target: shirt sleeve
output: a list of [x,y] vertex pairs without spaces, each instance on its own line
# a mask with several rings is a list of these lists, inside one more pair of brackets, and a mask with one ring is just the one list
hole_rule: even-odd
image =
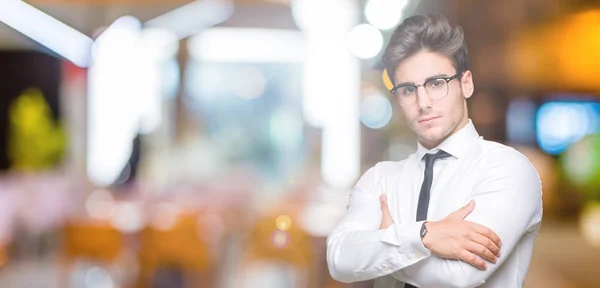
[[382,192],[377,183],[376,167],[367,171],[361,178],[351,193],[347,211],[339,223],[332,231],[327,239],[327,261],[330,274],[335,280],[346,283],[368,280],[391,274],[393,272],[413,264],[429,256],[429,252],[423,245],[419,236],[419,232],[422,222],[409,223],[404,225],[391,225],[388,229],[379,230],[382,217],[379,200],[379,196]]
[[488,263],[486,270],[480,270],[462,261],[445,259],[436,256],[432,256],[409,267],[405,267],[392,275],[399,280],[420,287],[475,287],[484,283],[504,262],[512,252],[524,234],[535,230],[541,222],[542,214],[542,199],[541,184],[537,173],[535,169],[526,157],[512,149],[493,154],[488,162],[487,167],[475,186],[471,197],[477,202],[474,211],[469,215],[465,219],[488,227],[498,235],[502,241],[501,254],[496,264]]

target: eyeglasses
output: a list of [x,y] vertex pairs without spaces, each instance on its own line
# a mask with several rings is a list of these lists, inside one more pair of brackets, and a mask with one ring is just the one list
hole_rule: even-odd
[[421,85],[409,84],[411,83],[399,84],[389,91],[396,97],[396,99],[401,106],[409,106],[415,104],[418,98],[418,87],[424,87],[427,95],[430,99],[435,100],[442,99],[448,95],[449,87],[448,83],[457,78],[462,74],[462,71],[452,76],[446,77],[433,77],[428,79]]

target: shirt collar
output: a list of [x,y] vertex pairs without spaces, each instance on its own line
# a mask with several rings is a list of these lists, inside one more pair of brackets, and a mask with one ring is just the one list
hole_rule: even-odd
[[417,143],[417,156],[420,161],[426,153],[435,153],[440,150],[442,150],[450,154],[454,157],[459,158],[463,157],[466,154],[468,146],[479,138],[479,135],[474,126],[470,118],[467,125],[446,139],[440,144],[436,147],[430,150],[422,146],[418,140]]

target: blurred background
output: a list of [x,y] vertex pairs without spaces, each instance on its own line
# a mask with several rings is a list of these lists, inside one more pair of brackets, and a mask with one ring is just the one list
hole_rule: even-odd
[[600,3],[596,0],[434,0],[28,0],[0,0],[0,287],[372,287],[372,282],[342,284],[330,279],[325,260],[325,237],[344,213],[351,187],[366,170],[381,160],[402,160],[416,149],[416,141],[388,94],[380,58],[394,27],[407,16],[438,11],[464,26],[477,93],[468,102],[473,123],[484,138],[513,146],[526,155],[537,168],[543,183],[544,217],[525,287],[600,287],[600,29]]

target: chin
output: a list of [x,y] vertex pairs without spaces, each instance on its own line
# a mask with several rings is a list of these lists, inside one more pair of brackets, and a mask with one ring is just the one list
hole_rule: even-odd
[[447,137],[448,133],[445,133],[445,131],[441,129],[436,127],[437,128],[431,128],[426,130],[428,131],[422,131],[424,132],[420,133],[419,137],[424,140],[431,143],[435,143],[440,142]]

